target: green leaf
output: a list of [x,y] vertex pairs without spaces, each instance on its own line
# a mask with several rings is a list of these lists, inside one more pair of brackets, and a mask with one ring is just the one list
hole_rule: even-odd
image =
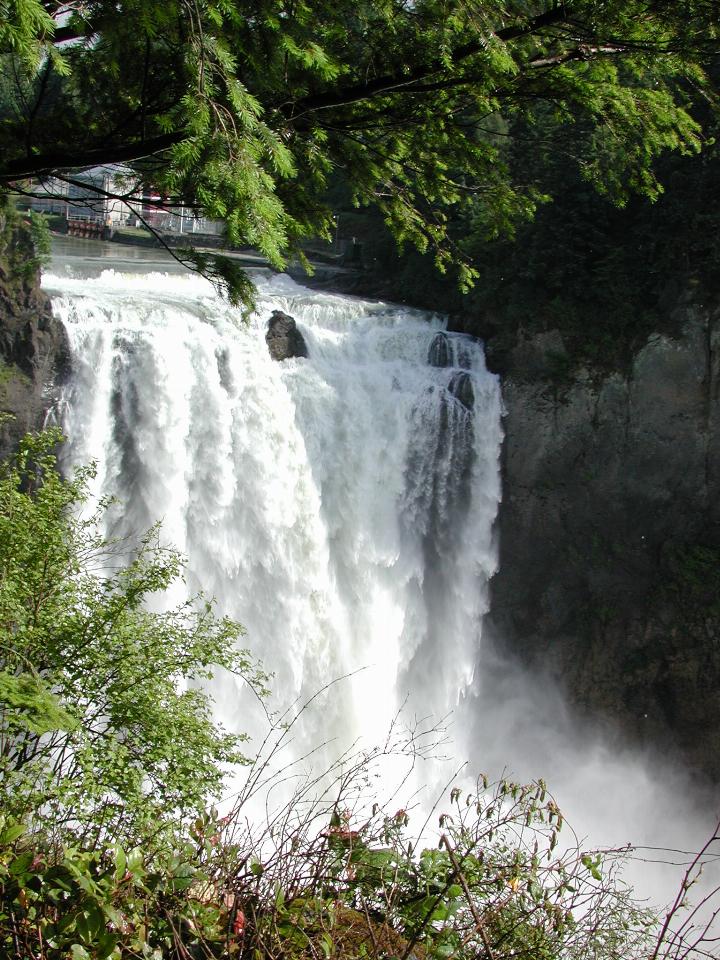
[[125,875],[127,867],[127,858],[124,850],[120,845],[116,845],[114,849],[115,857],[115,869],[114,873],[116,881],[122,880]]
[[34,854],[32,850],[24,851],[11,861],[8,868],[10,874],[16,877],[24,875],[34,858]]
[[27,829],[23,824],[16,823],[8,826],[0,833],[0,846],[8,846],[10,845],[21,836],[26,833]]
[[4,721],[10,728],[23,729],[38,736],[58,730],[71,731],[79,725],[69,711],[65,709],[56,695],[37,677],[32,674],[13,675],[5,671],[0,671],[0,702],[4,709]]

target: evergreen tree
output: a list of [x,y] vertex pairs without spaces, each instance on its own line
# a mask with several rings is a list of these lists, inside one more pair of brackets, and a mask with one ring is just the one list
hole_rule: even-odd
[[[697,151],[704,140],[701,127],[689,112],[690,93],[714,94],[703,65],[719,45],[715,4],[709,0],[572,0],[568,2],[395,0],[326,3],[301,0],[123,0],[96,0],[71,8],[57,0],[4,0],[0,5],[0,126],[0,187],[28,190],[27,179],[54,175],[71,182],[76,171],[97,164],[130,164],[134,172],[118,195],[137,205],[144,185],[150,181],[168,205],[184,203],[226,222],[228,242],[255,245],[276,267],[310,235],[330,236],[333,216],[324,199],[330,172],[340,168],[351,186],[354,203],[378,205],[396,238],[433,251],[438,267],[459,262],[461,284],[475,275],[448,238],[448,210],[473,206],[475,224],[492,237],[533,212],[544,194],[535,177],[517,179],[497,131],[503,123],[572,124],[578,129],[577,159],[584,177],[622,201],[630,190],[657,195],[653,163],[664,150]],[[243,284],[227,263],[195,259],[205,271],[217,270],[241,294]]]

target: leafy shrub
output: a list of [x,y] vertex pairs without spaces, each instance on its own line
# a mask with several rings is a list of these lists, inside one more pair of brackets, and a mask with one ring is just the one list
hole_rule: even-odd
[[238,644],[243,631],[235,622],[214,616],[211,604],[194,599],[162,614],[148,611],[146,598],[163,591],[182,574],[182,562],[176,552],[159,546],[157,530],[151,530],[136,549],[106,541],[97,533],[98,514],[83,520],[76,511],[85,503],[92,468],[81,469],[70,481],[60,478],[52,449],[61,437],[52,431],[23,441],[15,458],[0,469],[0,796],[3,810],[17,819],[52,833],[81,830],[86,840],[98,842],[121,835],[133,846],[164,827],[200,814],[223,787],[223,764],[246,762],[240,748],[244,737],[221,730],[213,721],[208,697],[199,686],[218,668],[235,672],[260,688],[265,679]]
[[[438,819],[438,838],[433,844],[427,820],[414,838],[409,832],[410,814],[402,807],[389,814],[370,794],[380,764],[389,756],[414,765],[435,751],[439,731],[394,727],[378,749],[343,756],[317,777],[279,759],[301,711],[276,718],[246,777],[234,808],[222,819],[210,803],[222,793],[224,764],[244,762],[240,738],[216,727],[200,684],[217,667],[238,672],[260,690],[266,678],[237,646],[240,626],[214,616],[211,605],[194,601],[164,613],[150,613],[145,598],[165,589],[182,571],[178,554],[159,546],[154,530],[129,557],[126,544],[106,542],[97,532],[97,515],[85,520],[76,512],[86,501],[91,468],[63,481],[52,453],[60,435],[52,431],[23,441],[16,457],[0,469],[0,954],[22,960],[206,960],[241,956],[250,960],[551,960],[674,960],[711,955],[712,933],[693,911],[680,923],[674,922],[717,834],[686,870],[677,899],[662,923],[636,902],[619,875],[628,851],[585,851],[576,840],[560,844],[563,816],[543,783],[480,782],[468,793],[454,787]],[[266,819],[259,823],[245,812],[262,796]]]

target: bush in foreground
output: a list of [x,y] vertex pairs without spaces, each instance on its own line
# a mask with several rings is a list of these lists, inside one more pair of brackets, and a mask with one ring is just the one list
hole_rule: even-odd
[[[0,479],[0,955],[30,960],[246,957],[256,960],[447,960],[562,960],[623,960],[711,956],[711,934],[696,913],[675,922],[702,855],[684,877],[677,901],[663,923],[638,906],[619,876],[626,852],[590,852],[558,841],[563,817],[543,784],[479,783],[469,794],[453,788],[435,842],[413,840],[405,808],[389,813],[370,798],[368,785],[385,756],[398,754],[411,764],[432,750],[434,731],[393,731],[378,750],[343,757],[316,779],[278,761],[294,720],[280,717],[251,765],[234,809],[222,819],[210,804],[222,795],[224,769],[245,762],[239,737],[217,727],[200,684],[218,668],[235,671],[261,690],[266,679],[238,646],[241,630],[198,599],[164,613],[150,613],[144,602],[182,574],[178,554],[160,547],[153,530],[130,557],[124,544],[106,542],[97,532],[97,517],[79,519],[92,470],[61,479],[52,453],[59,435],[53,432],[25,440]],[[245,817],[256,797],[263,796],[266,819],[260,826]],[[430,834],[428,821],[417,830],[424,839]]]

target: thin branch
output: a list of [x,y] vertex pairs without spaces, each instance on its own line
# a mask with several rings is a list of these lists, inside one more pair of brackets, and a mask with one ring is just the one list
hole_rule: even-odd
[[110,144],[100,147],[82,150],[78,153],[47,153],[10,161],[0,172],[0,183],[9,183],[15,180],[52,174],[58,171],[89,168],[89,167],[134,162],[163,152],[188,138],[188,133],[184,129],[159,135],[150,139],[119,144]]
[[[409,70],[400,71],[346,87],[304,97],[281,108],[282,112],[294,120],[306,113],[350,104],[380,95],[414,92],[413,85],[446,69],[446,62],[438,58]],[[561,3],[522,24],[497,30],[493,35],[496,39],[506,43],[535,33],[549,26],[561,22],[567,18],[565,4]],[[478,38],[455,49],[449,57],[455,65],[476,54],[481,53],[487,48],[488,42],[487,38]]]
[[478,912],[470,891],[465,877],[456,858],[455,851],[446,834],[443,834],[440,839],[440,844],[444,845],[447,851],[453,867],[455,875],[463,890],[468,904],[476,924],[477,930],[480,934],[488,960],[495,960],[494,953],[487,934],[483,921]]

